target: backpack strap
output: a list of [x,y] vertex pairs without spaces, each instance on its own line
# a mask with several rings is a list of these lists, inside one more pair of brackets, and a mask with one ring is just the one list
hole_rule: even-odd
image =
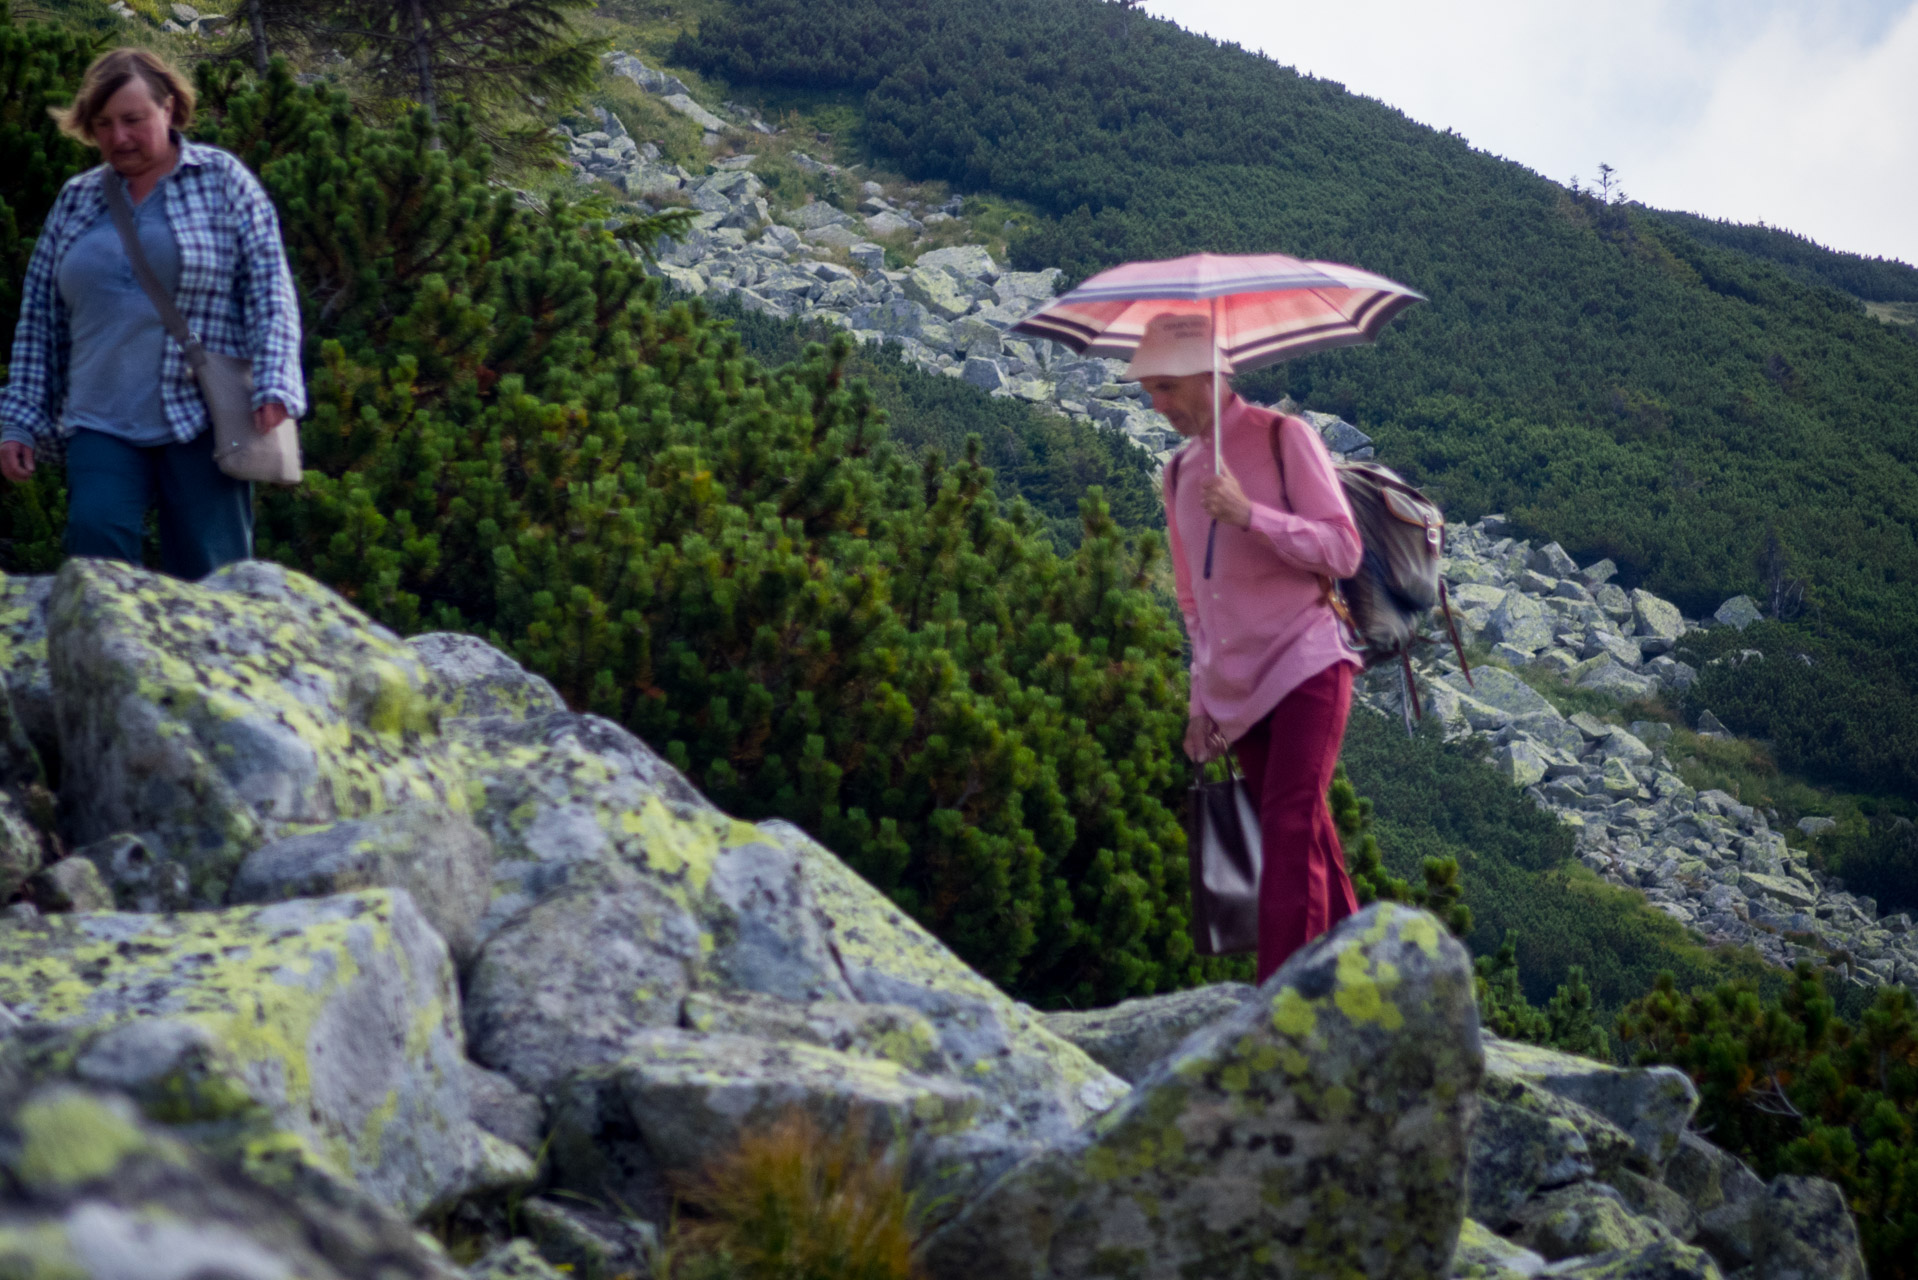
[[1450,639],[1453,644],[1462,671],[1468,681],[1468,685],[1475,688],[1475,681],[1472,677],[1470,667],[1463,650],[1455,619],[1449,605],[1449,593],[1442,575],[1439,580],[1439,589],[1440,603]]
[[[1351,631],[1356,635],[1356,623],[1343,598],[1337,590],[1331,577],[1319,574],[1320,600]],[[1271,424],[1270,437],[1271,448],[1281,485],[1281,496],[1288,510],[1295,512],[1290,501],[1282,450],[1281,434],[1286,415],[1275,414]]]

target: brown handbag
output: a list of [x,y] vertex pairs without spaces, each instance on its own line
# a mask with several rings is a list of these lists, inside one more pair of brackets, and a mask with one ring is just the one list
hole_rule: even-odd
[[1256,951],[1258,942],[1258,901],[1262,848],[1258,809],[1246,779],[1238,773],[1229,750],[1226,754],[1228,777],[1222,782],[1206,782],[1198,771],[1188,794],[1187,827],[1191,901],[1190,929],[1197,954],[1211,956]]
[[258,432],[253,423],[253,378],[251,360],[208,350],[192,330],[155,275],[138,240],[131,207],[120,175],[109,167],[104,180],[107,205],[135,275],[173,340],[179,345],[193,371],[215,433],[214,459],[224,473],[236,479],[286,485],[299,484],[303,476],[296,421],[290,417],[267,433]]

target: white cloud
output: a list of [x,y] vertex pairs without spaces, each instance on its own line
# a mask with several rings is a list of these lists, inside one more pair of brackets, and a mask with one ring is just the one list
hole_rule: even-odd
[[1601,161],[1618,168],[1629,196],[1649,204],[1789,228],[1835,248],[1918,261],[1918,0],[1613,0],[1598,6],[1530,0],[1316,0],[1148,0],[1149,11],[1389,103],[1425,124],[1456,130],[1480,148],[1522,163],[1558,181],[1591,177]]

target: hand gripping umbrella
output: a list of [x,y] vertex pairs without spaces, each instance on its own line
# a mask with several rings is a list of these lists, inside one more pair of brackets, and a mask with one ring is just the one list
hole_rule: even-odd
[[1394,316],[1424,296],[1386,278],[1340,264],[1300,260],[1279,254],[1230,256],[1199,254],[1174,259],[1128,263],[1099,274],[1014,326],[1015,332],[1054,341],[1084,355],[1126,358],[1136,349],[1150,320],[1165,313],[1210,315],[1214,342],[1214,474],[1221,472],[1219,370],[1224,359],[1238,372],[1320,350],[1372,342]]

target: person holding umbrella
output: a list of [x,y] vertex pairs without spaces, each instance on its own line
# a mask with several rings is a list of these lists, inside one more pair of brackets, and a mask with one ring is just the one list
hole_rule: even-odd
[[1262,982],[1294,952],[1359,908],[1326,799],[1348,717],[1354,673],[1361,667],[1332,604],[1329,581],[1356,574],[1363,554],[1361,539],[1324,443],[1307,423],[1252,406],[1222,385],[1230,368],[1214,374],[1212,331],[1206,316],[1165,314],[1149,324],[1128,372],[1151,395],[1154,406],[1188,442],[1167,466],[1165,489],[1168,531],[1178,599],[1192,647],[1190,715],[1183,747],[1192,760],[1203,763],[1233,751],[1257,803],[1263,860],[1259,882],[1258,977]]
[[1366,551],[1328,450],[1310,424],[1244,402],[1228,385],[1232,372],[1298,353],[1371,341],[1389,320],[1421,295],[1357,269],[1272,255],[1236,258],[1196,255],[1170,261],[1129,264],[1098,275],[1017,327],[1091,354],[1132,356],[1129,372],[1186,442],[1166,466],[1164,487],[1168,531],[1178,599],[1192,647],[1190,713],[1183,749],[1200,764],[1233,752],[1257,807],[1261,854],[1257,899],[1257,974],[1262,983],[1293,953],[1358,909],[1326,798],[1346,725],[1359,658],[1347,641],[1332,582],[1357,574]]

